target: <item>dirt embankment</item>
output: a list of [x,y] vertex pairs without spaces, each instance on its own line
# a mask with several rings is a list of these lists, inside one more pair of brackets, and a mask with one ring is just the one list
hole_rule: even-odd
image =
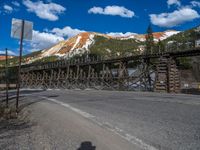
[[199,81],[197,77],[200,75],[198,72],[194,72],[191,68],[190,70],[181,70],[180,73],[181,88],[183,93],[190,94],[198,94],[199,96],[200,92],[200,79]]
[[200,81],[200,57],[194,57],[193,60],[193,66],[192,64],[193,68],[193,73],[195,78],[199,83]]
[[200,57],[194,57],[192,60],[192,69],[184,70],[180,70],[180,74],[181,88],[184,89],[199,89],[200,87]]

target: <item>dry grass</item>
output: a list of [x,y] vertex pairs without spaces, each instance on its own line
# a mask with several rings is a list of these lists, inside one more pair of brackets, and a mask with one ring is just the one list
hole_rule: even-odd
[[16,108],[12,107],[7,108],[4,104],[0,103],[0,120],[5,119],[13,119],[17,118],[17,114],[15,109]]

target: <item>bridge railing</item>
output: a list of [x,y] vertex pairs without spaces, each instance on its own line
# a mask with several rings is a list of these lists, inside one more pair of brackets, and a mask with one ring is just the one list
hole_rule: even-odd
[[[81,65],[85,64],[85,65],[89,64],[104,63],[112,61],[126,61],[128,57],[129,58],[131,59],[140,58],[145,58],[147,57],[152,58],[156,58],[161,56],[170,55],[176,54],[177,56],[182,53],[185,52],[191,53],[198,50],[200,53],[200,47],[188,46],[189,47],[185,47],[185,49],[178,48],[180,49],[178,50],[172,51],[169,47],[168,51],[155,53],[156,52],[153,52],[149,54],[144,54],[144,53],[137,55],[131,55],[122,57],[118,56],[115,57],[111,59],[104,57],[100,57],[94,58],[96,57],[86,58],[81,58],[69,60],[63,59],[64,60],[59,60],[54,62],[42,63],[36,63],[25,65],[22,66],[22,71],[35,70],[35,69],[39,70],[51,68],[65,67],[68,65]],[[188,48],[190,49],[187,49]]]

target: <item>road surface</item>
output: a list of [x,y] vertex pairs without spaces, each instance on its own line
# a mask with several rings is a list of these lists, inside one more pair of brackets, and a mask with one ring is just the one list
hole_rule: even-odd
[[14,135],[18,135],[9,140],[2,137],[0,131],[0,143],[5,143],[6,139],[8,144],[4,144],[11,150],[14,145],[18,149],[46,149],[77,150],[81,149],[86,150],[131,150],[144,149],[151,150],[156,149],[171,150],[187,150],[189,149],[196,150],[200,149],[200,96],[196,95],[174,95],[154,93],[130,92],[109,91],[79,90],[49,90],[36,92],[28,91],[24,91],[21,93],[25,96],[21,98],[21,103],[24,109],[29,121],[22,131],[15,133],[10,132]]

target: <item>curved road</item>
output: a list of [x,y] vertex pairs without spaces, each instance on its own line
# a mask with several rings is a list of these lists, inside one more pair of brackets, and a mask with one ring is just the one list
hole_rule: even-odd
[[[156,149],[171,150],[187,150],[189,149],[196,150],[200,149],[200,96],[190,95],[182,95],[180,94],[174,95],[154,93],[127,92],[111,91],[101,91],[87,90],[83,91],[79,90],[48,90],[46,91],[30,92],[25,91],[21,93],[26,97],[21,97],[21,104],[24,103],[25,109],[25,114],[28,114],[30,127],[25,128],[17,137],[11,138],[10,143],[6,145],[12,149],[12,146],[19,147],[19,149],[51,149],[88,150],[92,149],[103,150],[125,150],[144,149],[151,150]],[[0,134],[0,144],[2,139],[1,137],[1,131]],[[30,104],[25,105],[28,101]]]

